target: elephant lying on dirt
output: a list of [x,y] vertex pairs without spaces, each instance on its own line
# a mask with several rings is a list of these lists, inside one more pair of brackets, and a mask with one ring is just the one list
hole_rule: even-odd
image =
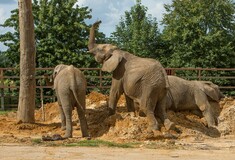
[[148,131],[159,130],[159,125],[155,117],[154,113],[156,106],[159,112],[160,118],[163,121],[166,128],[169,129],[173,126],[173,122],[172,122],[167,118],[165,105],[166,101],[167,87],[168,84],[166,72],[160,63],[156,60],[148,58],[141,58],[120,49],[113,45],[109,44],[95,44],[95,30],[101,22],[100,20],[92,25],[90,30],[89,45],[88,43],[89,52],[94,54],[95,59],[98,63],[102,63],[102,71],[106,71],[112,73],[112,83],[108,102],[110,114],[115,114],[117,102],[121,94],[125,94],[126,98],[130,105],[129,111],[134,111],[134,103],[137,103],[141,110],[146,114],[148,121]]
[[66,129],[65,138],[69,138],[72,137],[72,111],[74,107],[76,108],[77,112],[80,122],[82,134],[83,137],[87,137],[89,136],[88,131],[87,121],[85,115],[85,108],[86,84],[86,80],[82,72],[78,69],[71,65],[70,66],[61,64],[56,66],[53,73],[54,85],[54,89],[55,89],[58,102],[60,109],[61,118],[62,124],[62,130]]
[[208,127],[212,127],[216,125],[216,121],[219,115],[215,112],[219,110],[218,109],[213,107],[213,103],[217,103],[218,107],[220,105],[218,103],[220,99],[224,97],[222,93],[220,91],[218,86],[209,81],[191,81],[187,80],[174,76],[168,76],[169,83],[170,85],[169,90],[167,96],[167,108],[175,111],[190,110],[199,111],[205,118],[208,124]]

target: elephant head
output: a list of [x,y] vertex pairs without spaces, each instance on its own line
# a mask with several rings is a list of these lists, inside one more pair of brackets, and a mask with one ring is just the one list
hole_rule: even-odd
[[220,102],[218,101],[222,98],[224,98],[224,96],[219,89],[218,85],[215,84],[209,81],[199,81],[204,85],[200,86],[200,89],[205,93],[206,93],[207,96],[211,98],[210,99],[215,101]]
[[102,21],[98,21],[94,23],[90,29],[90,33],[88,45],[89,52],[93,54],[95,57],[95,59],[98,63],[102,63],[102,71],[105,71],[110,72],[114,71],[122,59],[122,55],[119,54],[119,52],[115,52],[115,50],[119,50],[117,49],[119,48],[111,44],[96,44],[95,41],[95,29],[98,28],[98,27],[101,22]]
[[59,65],[58,65],[54,68],[53,75],[53,79],[55,79],[55,78],[61,70],[62,70],[67,67],[69,66],[61,64]]

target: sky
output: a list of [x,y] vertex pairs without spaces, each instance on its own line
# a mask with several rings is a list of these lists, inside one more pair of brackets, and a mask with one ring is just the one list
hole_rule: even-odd
[[[102,20],[102,23],[99,28],[101,32],[102,32],[108,36],[113,32],[115,31],[115,26],[119,23],[121,16],[124,16],[125,12],[126,11],[130,11],[131,7],[136,4],[136,0],[78,0],[77,4],[80,6],[88,6],[91,10],[92,8],[92,19],[88,20],[87,21],[88,25],[93,23],[97,20]],[[159,24],[162,19],[163,15],[165,11],[164,8],[164,4],[170,4],[172,0],[141,0],[142,4],[148,8],[148,14],[150,14],[154,17],[156,17]],[[18,6],[18,0],[0,0],[0,24],[4,23],[5,20],[10,17],[11,13],[11,10],[16,9]],[[1,34],[6,32],[10,30],[7,28],[0,27],[0,32]],[[6,47],[2,44],[0,42],[0,50],[6,50]],[[161,29],[161,26],[158,27]]]

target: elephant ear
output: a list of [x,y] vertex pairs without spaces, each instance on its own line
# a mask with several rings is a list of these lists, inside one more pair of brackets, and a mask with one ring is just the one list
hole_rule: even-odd
[[122,56],[118,53],[113,52],[110,58],[103,63],[102,67],[102,71],[106,71],[110,73],[114,71],[117,67],[120,62],[121,62],[122,58]]
[[57,65],[54,70],[53,73],[53,79],[55,79],[55,78],[61,70],[62,70],[67,67],[67,65],[59,64],[61,65]]
[[201,89],[205,94],[211,98],[211,99],[216,101],[219,102],[219,96],[217,92],[214,88],[210,86],[211,82],[203,82],[203,87]]

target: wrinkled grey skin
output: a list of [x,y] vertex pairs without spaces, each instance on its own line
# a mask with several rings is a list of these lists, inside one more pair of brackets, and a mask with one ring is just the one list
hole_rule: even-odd
[[163,121],[166,128],[169,129],[172,127],[173,123],[167,118],[165,105],[166,101],[167,87],[167,78],[166,73],[160,62],[153,59],[145,58],[141,58],[127,52],[119,49],[115,46],[110,44],[95,44],[95,29],[100,25],[101,21],[98,22],[94,23],[90,30],[89,45],[88,43],[89,52],[94,54],[95,60],[100,63],[102,63],[102,71],[106,71],[112,74],[112,85],[110,90],[109,101],[108,103],[109,107],[110,115],[115,114],[117,102],[120,97],[120,95],[124,93],[128,102],[128,111],[135,111],[134,103],[138,104],[139,108],[146,114],[148,121],[148,131],[159,130],[159,124],[156,119],[154,114],[155,108],[160,112],[159,114],[162,121]]
[[190,110],[198,113],[202,113],[202,114],[205,118],[208,124],[208,127],[213,127],[216,125],[216,121],[219,115],[219,111],[218,111],[220,99],[224,97],[222,93],[220,91],[218,86],[209,81],[191,81],[187,80],[174,76],[168,76],[169,83],[170,85],[169,89],[167,96],[167,108],[176,111]]
[[62,130],[66,129],[65,138],[69,138],[72,137],[72,111],[75,107],[76,108],[77,112],[80,122],[82,134],[83,137],[87,137],[89,136],[88,131],[87,121],[85,115],[85,107],[86,85],[86,80],[82,72],[78,69],[71,65],[70,66],[61,64],[56,66],[53,73],[54,85],[54,89],[55,89],[58,102],[60,109],[61,118],[62,124]]

